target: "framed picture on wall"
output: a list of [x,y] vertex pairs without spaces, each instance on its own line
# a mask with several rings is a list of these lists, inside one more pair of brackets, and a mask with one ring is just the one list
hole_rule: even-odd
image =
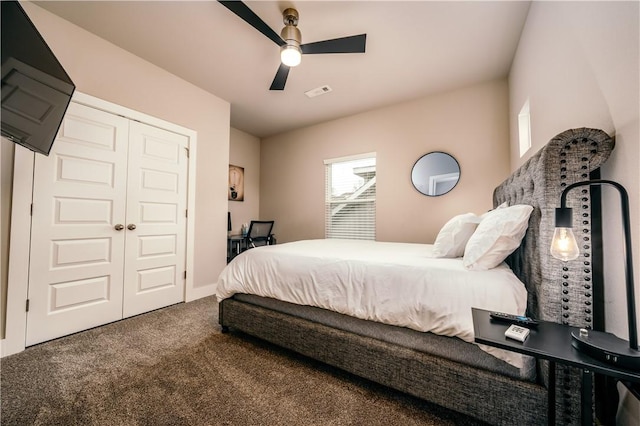
[[229,165],[228,200],[237,201],[244,201],[244,169],[245,168],[233,165]]

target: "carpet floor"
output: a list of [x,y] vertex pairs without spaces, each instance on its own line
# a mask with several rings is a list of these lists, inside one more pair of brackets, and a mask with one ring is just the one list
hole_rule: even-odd
[[222,334],[217,323],[217,304],[213,296],[188,303],[183,303],[27,348],[24,352],[3,358],[0,362],[1,425],[404,425],[480,425],[475,420],[379,385],[241,333]]

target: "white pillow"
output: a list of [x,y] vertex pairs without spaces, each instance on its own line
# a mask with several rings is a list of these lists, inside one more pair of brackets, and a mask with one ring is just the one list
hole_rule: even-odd
[[465,247],[469,239],[473,234],[476,228],[481,221],[480,217],[472,213],[467,213],[456,216],[451,219],[443,226],[438,235],[434,244],[432,253],[434,257],[441,258],[453,258],[462,257],[464,253]]
[[466,245],[464,253],[463,265],[469,270],[482,271],[491,269],[502,263],[508,255],[512,253],[520,244],[527,230],[529,217],[534,207],[527,205],[515,205],[510,207],[496,209],[483,214],[482,220]]

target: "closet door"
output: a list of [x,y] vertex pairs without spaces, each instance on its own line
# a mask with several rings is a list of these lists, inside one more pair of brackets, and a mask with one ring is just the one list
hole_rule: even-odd
[[26,344],[30,345],[120,319],[122,315],[124,254],[122,250],[126,231],[117,229],[125,220],[128,132],[129,121],[121,117],[71,102],[49,157],[35,154],[31,249]]
[[184,301],[187,207],[188,137],[137,122],[131,122],[128,163],[127,209],[124,276],[125,280],[123,314],[127,317],[176,303]]

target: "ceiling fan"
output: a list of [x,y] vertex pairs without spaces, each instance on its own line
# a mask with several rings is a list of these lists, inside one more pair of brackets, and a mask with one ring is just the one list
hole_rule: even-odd
[[301,34],[297,26],[299,16],[297,10],[290,8],[283,10],[283,21],[285,25],[280,35],[275,32],[242,1],[218,1],[220,3],[281,47],[281,62],[269,90],[283,90],[291,67],[297,66],[300,62],[302,54],[354,53],[364,53],[366,45],[366,34],[344,37],[305,44],[301,44]]

